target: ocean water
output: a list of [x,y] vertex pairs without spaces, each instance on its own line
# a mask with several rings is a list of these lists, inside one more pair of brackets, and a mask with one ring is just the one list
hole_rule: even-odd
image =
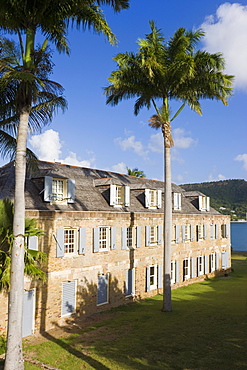
[[234,251],[247,251],[247,222],[231,222],[231,245]]

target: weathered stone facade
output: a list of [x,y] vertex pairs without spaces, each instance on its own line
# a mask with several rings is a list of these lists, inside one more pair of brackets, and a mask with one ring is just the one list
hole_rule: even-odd
[[[72,167],[63,165],[41,162],[41,171],[40,175],[27,181],[27,207],[26,216],[37,219],[37,226],[45,231],[45,236],[39,237],[38,249],[48,254],[48,260],[45,270],[47,274],[47,282],[41,286],[37,283],[26,281],[25,290],[35,289],[35,303],[33,331],[37,332],[51,329],[56,324],[61,325],[70,317],[76,315],[88,315],[138,299],[147,297],[162,292],[163,256],[163,205],[159,205],[158,198],[162,199],[162,182],[134,178],[130,176],[101,171]],[[188,194],[173,184],[173,192],[181,202],[175,207],[175,195],[173,200],[173,227],[172,258],[172,289],[184,285],[226,272],[230,267],[230,236],[229,231],[230,217],[221,215],[207,205],[201,210],[199,197],[206,198],[203,194],[195,192]],[[75,187],[72,192],[72,204],[67,204],[67,199],[44,201],[46,194],[42,194],[47,176],[62,179],[75,179]],[[5,331],[7,323],[7,297],[2,295],[0,313],[0,330]],[[127,183],[129,189],[124,188],[126,199],[122,202],[123,193],[117,193],[116,199],[121,199],[121,204],[110,205],[112,186],[126,186]],[[149,193],[144,189],[154,189],[157,202],[147,206],[145,198]],[[0,184],[0,191],[4,198],[4,187]]]

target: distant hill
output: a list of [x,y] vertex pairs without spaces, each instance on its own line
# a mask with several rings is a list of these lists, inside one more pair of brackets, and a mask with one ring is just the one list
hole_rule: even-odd
[[180,186],[186,190],[197,190],[203,193],[211,198],[211,206],[223,214],[228,214],[232,216],[232,220],[246,219],[247,207],[247,181],[243,180],[221,180],[223,181],[208,182],[193,184],[185,184]]

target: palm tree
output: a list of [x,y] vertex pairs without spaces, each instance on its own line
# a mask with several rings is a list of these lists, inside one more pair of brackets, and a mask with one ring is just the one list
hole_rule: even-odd
[[[10,291],[10,277],[11,255],[11,251],[13,243],[13,224],[14,206],[13,202],[8,199],[0,200],[0,291]],[[42,252],[26,248],[25,247],[24,262],[25,262],[24,273],[32,279],[44,281],[46,280],[46,274],[39,268],[46,260],[46,254]],[[39,236],[44,234],[44,232],[36,227],[36,219],[25,218],[25,238],[35,236]]]
[[[166,42],[160,29],[156,29],[155,23],[150,21],[151,33],[147,34],[145,39],[138,39],[139,49],[137,53],[120,53],[114,59],[117,64],[117,70],[113,71],[109,79],[110,85],[104,89],[107,97],[107,104],[116,105],[123,99],[136,98],[134,106],[134,114],[137,115],[143,107],[154,108],[155,113],[150,119],[150,126],[157,129],[161,129],[164,140],[164,245],[164,271],[163,286],[164,294],[162,311],[172,311],[171,296],[171,253],[172,217],[170,148],[174,145],[171,133],[171,123],[181,112],[186,105],[199,114],[202,114],[200,103],[200,99],[207,99],[218,100],[227,106],[227,99],[232,93],[231,87],[233,80],[233,76],[223,74],[224,66],[224,59],[220,53],[212,54],[205,51],[196,50],[196,46],[205,34],[200,30],[193,32],[180,27],[171,39]],[[171,103],[174,99],[181,104],[175,114],[171,114]]]
[[[28,129],[33,132],[51,121],[53,116],[60,107],[63,111],[67,105],[66,100],[62,97],[63,89],[61,85],[53,81],[49,81],[49,75],[52,71],[53,65],[50,61],[50,53],[45,44],[37,50],[32,52],[33,64],[32,66],[27,67],[24,61],[19,59],[13,43],[12,50],[13,54],[10,53],[11,45],[3,39],[0,57],[0,94],[1,98],[0,119],[1,136],[6,140],[1,143],[1,149],[11,151],[15,150],[15,204],[13,226],[13,234],[15,235],[12,247],[11,270],[11,277],[9,299],[9,311],[6,364],[6,369],[8,369],[8,358],[11,364],[13,358],[17,358],[15,365],[9,368],[19,368],[24,361],[17,359],[20,351],[16,351],[17,347],[21,349],[22,317],[22,306],[24,282],[24,257],[26,258],[24,247],[25,221],[25,208],[24,187],[26,167],[26,154],[31,152],[26,152],[26,146]],[[14,328],[13,322],[17,323]],[[16,356],[12,355],[16,352]]]
[[[18,126],[15,162],[15,196],[14,201],[15,205],[13,231],[15,237],[12,250],[11,271],[11,289],[9,297],[9,307],[7,349],[5,364],[5,370],[16,369],[23,369],[21,328],[22,322],[22,294],[24,278],[23,274],[24,248],[24,229],[25,207],[24,188],[26,165],[26,143],[31,110],[36,101],[38,91],[45,82],[35,75],[36,69],[34,54],[36,34],[38,30],[46,39],[41,49],[45,50],[47,41],[51,41],[56,47],[59,52],[69,53],[67,34],[70,25],[85,29],[92,29],[97,33],[103,33],[108,39],[110,43],[114,44],[116,39],[104,17],[100,5],[110,5],[116,12],[129,7],[129,0],[48,0],[38,1],[28,0],[24,1],[18,0],[0,0],[0,30],[9,33],[18,34],[22,53],[22,66],[20,71],[15,70],[10,73],[9,82],[11,77],[19,81],[18,93],[15,97],[18,119]],[[22,39],[23,33],[26,39],[24,47]]]
[[131,169],[127,167],[126,167],[128,175],[129,175],[141,178],[145,178],[146,176],[144,172],[145,171],[139,170],[138,169],[138,168]]

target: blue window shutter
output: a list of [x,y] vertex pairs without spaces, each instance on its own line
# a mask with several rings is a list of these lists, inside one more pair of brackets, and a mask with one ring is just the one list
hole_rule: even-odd
[[226,253],[224,250],[222,253],[222,269],[226,269],[226,257],[225,259],[226,255]]
[[56,232],[56,257],[63,257],[64,255],[64,229],[57,229]]
[[210,197],[206,197],[206,209],[209,213],[210,209]]
[[176,243],[179,243],[180,239],[180,225],[176,225]]
[[199,209],[201,212],[202,208],[202,196],[199,196],[198,203],[199,201]]
[[185,225],[182,225],[182,242],[185,242]]
[[197,276],[199,276],[199,257],[197,257]]
[[75,294],[76,282],[74,281],[70,281],[72,282],[65,282],[63,283],[62,292],[62,315],[66,315],[75,312],[76,304],[76,292]]
[[218,270],[219,270],[219,254],[220,253],[216,252],[216,256],[214,257],[216,257],[215,264],[215,269]]
[[150,226],[148,225],[145,226],[146,241],[146,246],[150,246]]
[[116,204],[116,185],[111,184],[110,187],[110,205],[113,206]]
[[35,250],[37,251],[38,249],[38,237],[36,236],[29,236],[28,239],[28,249]]
[[44,187],[44,201],[49,202],[52,200],[52,177],[48,176],[45,176]]
[[130,269],[126,271],[126,281],[125,286],[126,284],[125,289],[125,295],[128,296],[134,293],[133,288],[134,271],[134,269]]
[[150,189],[145,189],[145,208],[149,208],[150,206]]
[[194,225],[191,225],[191,241],[194,241]]
[[158,288],[161,289],[163,285],[163,279],[162,281],[163,273],[163,267],[160,263],[160,265],[158,265]]
[[69,179],[68,178],[67,184],[68,188],[67,195],[68,199],[67,200],[68,203],[74,203],[75,199],[75,180]]
[[126,207],[130,206],[130,188],[129,186],[125,186],[124,189],[124,202]]
[[205,263],[205,269],[204,273],[207,274],[209,273],[209,256],[207,255],[205,255],[205,261],[204,259]]
[[214,237],[214,230],[215,226],[216,225],[212,224],[210,226],[210,238],[213,239]]
[[162,206],[162,190],[158,189],[157,192],[157,208],[161,208]]
[[195,268],[195,258],[192,258],[191,261],[191,274],[192,278],[195,278],[196,277]]
[[116,227],[112,227],[110,228],[111,236],[111,249],[114,250],[116,249]]
[[97,304],[99,305],[104,303],[108,303],[108,275],[99,275],[98,278],[98,282],[97,299]]
[[127,227],[122,227],[121,231],[122,237],[122,249],[126,249],[127,247]]
[[176,283],[180,282],[180,266],[179,261],[175,261],[176,267]]
[[226,238],[229,238],[230,236],[230,224],[226,224]]
[[147,267],[146,270],[146,291],[150,291],[150,267]]
[[137,226],[136,229],[136,246],[137,248],[141,247],[141,226]]
[[86,252],[86,228],[80,228],[79,231],[79,254],[85,254]]
[[207,225],[205,224],[203,224],[203,239],[206,240],[207,238]]
[[215,239],[218,239],[219,237],[219,226],[217,223],[215,226]]
[[98,228],[94,228],[94,239],[93,244],[94,242],[93,247],[93,252],[99,252],[99,228],[97,227]]
[[157,244],[160,245],[162,244],[162,225],[158,225],[158,231],[157,229],[158,233],[157,232],[158,235],[158,239]]
[[225,256],[226,268],[230,267],[229,264],[229,253],[227,250],[225,253]]

